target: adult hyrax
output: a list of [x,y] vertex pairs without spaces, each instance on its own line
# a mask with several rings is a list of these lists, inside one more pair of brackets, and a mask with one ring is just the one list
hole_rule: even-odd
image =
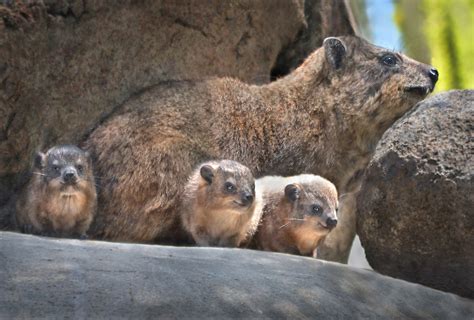
[[151,88],[127,101],[117,112],[91,132],[83,145],[91,152],[103,184],[99,197],[99,211],[94,227],[96,235],[105,239],[147,242],[169,236],[178,214],[177,207],[187,179],[196,165],[211,159],[232,159],[249,167],[257,178],[264,175],[295,175],[302,172],[317,173],[333,181],[342,193],[355,173],[366,167],[378,139],[390,125],[432,90],[437,79],[437,70],[402,55],[373,45],[358,37],[329,38],[297,69],[289,75],[269,84],[260,86],[246,84],[236,79],[222,78],[204,81],[168,82]]
[[250,247],[267,251],[272,251],[309,256],[315,256],[315,250],[321,242],[337,224],[338,194],[335,186],[329,181],[317,175],[306,174],[292,177],[264,177],[256,181],[256,191],[263,199],[263,212],[257,231],[252,239]]
[[203,246],[213,246],[236,247],[250,235],[255,232],[260,216],[256,214],[261,210],[255,210],[258,205],[255,200],[255,181],[250,169],[235,161],[227,160],[207,162],[199,166],[191,175],[189,181],[185,187],[180,208],[180,214],[184,228],[190,233],[197,244]]
[[76,146],[68,145],[52,147],[44,154],[40,152],[35,156],[33,173],[31,179],[17,201],[16,208],[16,223],[24,232],[65,237],[77,237],[84,238],[94,216],[97,203],[96,191],[90,156]]

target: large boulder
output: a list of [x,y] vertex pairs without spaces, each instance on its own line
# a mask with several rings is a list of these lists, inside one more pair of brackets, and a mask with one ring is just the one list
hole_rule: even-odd
[[358,197],[358,211],[357,230],[369,262],[373,269],[385,274],[474,298],[474,141],[474,90],[451,91],[436,95],[420,103],[412,113],[399,120],[383,137],[367,170],[365,179]]
[[241,318],[302,319],[314,318],[337,319],[372,318],[395,319],[465,319],[474,313],[474,302],[457,296],[363,270],[309,258],[281,254],[238,249],[208,248],[184,248],[71,240],[54,240],[19,234],[0,232],[2,265],[0,269],[0,319],[25,318],[73,318],[86,319],[119,318],[142,319],[151,318],[208,319]]
[[[311,39],[312,35],[307,33],[308,25],[306,18],[315,15],[305,13],[304,0],[277,1],[269,0],[209,1],[187,0],[107,1],[93,0],[40,0],[26,1],[1,1],[0,8],[0,210],[25,181],[33,153],[59,143],[76,143],[101,120],[132,95],[158,82],[186,79],[204,79],[214,76],[229,76],[253,83],[268,82],[278,57],[305,34]],[[323,2],[315,1],[311,9],[328,20],[332,13]],[[302,60],[309,52],[304,51],[287,58],[278,58],[278,65],[292,64]],[[319,24],[326,35],[334,24],[320,23],[311,21],[312,30]],[[344,25],[338,28],[353,33],[348,20],[337,20]],[[312,41],[313,48],[320,44],[321,34],[314,34],[318,41]],[[337,10],[346,10],[341,0]]]

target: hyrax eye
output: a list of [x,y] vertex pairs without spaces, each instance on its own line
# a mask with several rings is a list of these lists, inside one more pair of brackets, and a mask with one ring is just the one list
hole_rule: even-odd
[[235,185],[230,182],[226,182],[224,185],[224,188],[226,192],[231,193],[235,192],[236,190],[236,189]]
[[52,167],[53,171],[58,172],[60,171],[60,167],[56,165],[53,165]]
[[77,165],[76,167],[78,172],[81,173],[83,173],[84,167],[81,165]]
[[317,205],[313,205],[311,209],[312,214],[319,216],[321,216],[323,212],[323,210],[321,206]]
[[396,65],[398,61],[395,55],[389,53],[382,56],[381,60],[384,65],[389,66],[394,66]]

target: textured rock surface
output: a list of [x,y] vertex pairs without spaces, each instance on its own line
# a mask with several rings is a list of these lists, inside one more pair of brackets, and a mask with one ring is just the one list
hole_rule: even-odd
[[6,232],[0,233],[2,265],[0,269],[0,319],[21,318],[132,318],[136,319],[161,317],[198,319],[217,318],[282,318],[299,319],[303,318],[352,319],[356,318],[411,319],[415,318],[432,319],[465,319],[474,313],[474,301],[421,286],[379,275],[373,272],[296,256],[236,249],[202,248],[183,248],[69,240],[53,240]]
[[474,113],[474,90],[444,92],[420,103],[414,111],[399,121],[385,133],[367,170],[366,178],[358,197],[358,213],[357,230],[371,266],[381,273],[474,298]]
[[[200,79],[216,76],[233,76],[248,82],[268,82],[278,56],[299,40],[308,28],[305,10],[304,0],[278,0],[200,1],[196,0],[96,1],[71,0],[23,1],[5,1],[0,4],[0,206],[4,205],[25,179],[23,173],[28,169],[33,152],[60,143],[75,143],[102,118],[136,92],[159,82],[180,79]],[[279,65],[292,64],[302,60],[309,50],[279,58]],[[311,10],[329,10],[323,1],[314,1]],[[310,24],[312,29],[317,30],[318,22],[313,19]],[[320,11],[319,16],[330,17],[332,12]],[[318,40],[311,43],[320,43],[321,34],[313,34]],[[324,31],[335,24],[325,23]],[[345,10],[341,0],[338,8]],[[341,28],[351,30],[350,25]]]

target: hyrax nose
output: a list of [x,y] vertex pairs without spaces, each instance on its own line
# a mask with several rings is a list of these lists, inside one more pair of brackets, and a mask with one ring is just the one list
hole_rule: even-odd
[[71,170],[66,170],[63,175],[63,178],[65,182],[74,182],[78,179],[77,178],[75,171]]
[[250,205],[248,204],[252,203],[253,199],[254,198],[252,194],[248,192],[244,192],[241,197],[241,202],[245,205]]
[[434,86],[434,83],[435,85],[439,77],[439,74],[437,70],[438,69],[432,68],[429,71],[429,76]]
[[337,223],[337,219],[329,218],[327,218],[326,223],[327,227],[330,229],[334,228],[335,226],[336,228]]

